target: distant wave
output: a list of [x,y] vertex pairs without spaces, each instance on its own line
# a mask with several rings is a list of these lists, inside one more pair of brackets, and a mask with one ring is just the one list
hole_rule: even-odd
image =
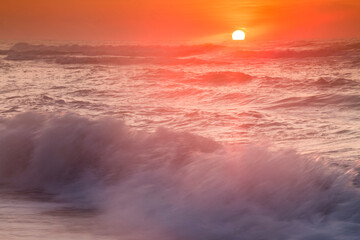
[[132,235],[139,239],[194,239],[198,240],[217,239],[241,240],[292,239],[333,239],[356,240],[360,233],[360,193],[352,183],[355,176],[353,172],[330,166],[326,161],[302,156],[290,150],[272,151],[263,146],[252,146],[232,147],[186,132],[176,132],[161,128],[152,133],[141,132],[130,128],[122,122],[114,119],[91,120],[84,117],[68,114],[60,116],[25,113],[10,119],[2,119],[0,126],[0,183],[22,189],[43,191],[73,202],[81,207],[91,207],[100,210],[103,228],[126,239]]
[[171,58],[157,57],[159,58],[151,57],[95,57],[59,57],[55,59],[55,63],[64,64],[109,64],[122,65],[145,64],[168,65],[185,65],[189,64],[193,65],[202,64],[222,64],[219,62],[212,62],[196,58]]
[[168,65],[185,65],[189,64],[193,65],[202,64],[225,64],[225,62],[213,61],[209,61],[201,59],[195,58],[171,58],[157,57],[159,58],[151,57],[110,57],[98,56],[94,57],[74,56],[67,56],[47,57],[35,55],[25,55],[21,54],[17,55],[10,55],[6,57],[6,60],[22,61],[27,60],[43,60],[52,61],[59,64],[107,64],[124,65],[145,64]]
[[60,64],[114,64],[118,65],[137,64],[154,64],[167,65],[190,64],[223,64],[226,62],[214,61],[209,61],[195,57],[195,56],[213,51],[219,47],[215,45],[173,46],[141,46],[129,45],[121,46],[101,45],[97,46],[79,45],[63,45],[57,46],[37,45],[33,45],[26,43],[16,43],[11,49],[7,51],[7,60],[19,61],[28,60],[42,60],[53,61]]
[[311,48],[300,48],[295,45],[295,47],[291,45],[286,46],[286,45],[281,48],[270,50],[263,50],[259,49],[253,50],[235,50],[229,54],[231,57],[242,58],[302,58],[319,57],[342,56],[351,56],[360,54],[360,42],[335,42],[337,43],[327,44],[321,45],[320,43],[311,45],[310,44]]
[[150,63],[166,65],[179,64],[225,64],[240,58],[298,58],[319,57],[342,56],[358,56],[360,53],[360,42],[335,42],[337,43],[325,44],[316,43],[308,44],[290,44],[279,47],[239,47],[212,44],[171,46],[159,45],[148,46],[146,45],[50,45],[38,45],[26,43],[17,43],[8,50],[2,50],[0,54],[6,55],[6,60],[43,60],[54,61],[61,64],[142,64]]
[[197,55],[210,52],[220,48],[220,46],[211,44],[195,45],[163,46],[165,45],[75,45],[37,45],[26,43],[17,43],[9,50],[14,53],[17,52],[28,53],[34,55],[56,55],[71,54],[75,55],[77,54],[87,56],[116,56],[139,57],[185,57]]

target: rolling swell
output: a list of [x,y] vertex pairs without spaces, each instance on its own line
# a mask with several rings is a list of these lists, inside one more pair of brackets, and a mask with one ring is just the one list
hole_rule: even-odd
[[217,143],[212,140],[188,133],[178,133],[165,129],[159,129],[153,133],[140,132],[130,128],[122,122],[112,119],[93,120],[70,114],[60,116],[25,113],[8,120],[2,120],[0,126],[0,180],[2,184],[28,190],[40,190],[82,205],[88,205],[101,211],[100,217],[103,221],[103,228],[126,239],[134,235],[138,239],[227,239],[231,240],[264,239],[335,239],[340,235],[345,239],[356,239],[360,233],[360,196],[358,191],[352,184],[354,174],[350,171],[331,167],[325,161],[304,157],[290,150],[272,151],[263,146],[253,146],[231,147]]
[[337,87],[355,87],[359,86],[359,83],[356,81],[350,79],[342,78],[324,78],[320,77],[319,79],[314,82],[314,83],[316,86],[325,87],[330,87],[328,88]]
[[[238,84],[242,84],[251,81],[252,77],[250,75],[240,72],[222,71],[218,71],[220,72],[210,72],[203,74],[198,77],[198,82],[201,83],[207,83],[213,85],[219,85]],[[197,81],[193,81],[191,82],[195,82]]]
[[333,106],[350,108],[355,109],[360,109],[360,96],[356,95],[332,94],[320,94],[318,95],[314,95],[302,97],[293,97],[287,98],[274,102],[270,108],[281,108],[302,107],[320,107]]

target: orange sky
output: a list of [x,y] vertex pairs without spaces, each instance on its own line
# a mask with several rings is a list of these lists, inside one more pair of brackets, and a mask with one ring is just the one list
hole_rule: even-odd
[[104,40],[145,41],[194,40],[217,36],[218,40],[229,40],[231,32],[237,28],[242,28],[246,30],[248,40],[325,38],[349,38],[360,37],[360,0],[354,0],[260,0],[136,0],[0,0],[0,39],[23,40]]

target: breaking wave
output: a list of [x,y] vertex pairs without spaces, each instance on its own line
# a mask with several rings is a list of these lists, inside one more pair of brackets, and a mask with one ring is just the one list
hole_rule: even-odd
[[138,131],[115,119],[106,119],[94,120],[70,114],[60,116],[25,113],[10,119],[2,119],[0,126],[0,180],[2,184],[28,190],[35,190],[50,193],[79,205],[99,209],[103,225],[102,228],[125,239],[222,239],[236,240],[295,239],[337,239],[337,235],[344,239],[357,239],[360,233],[360,197],[359,192],[352,183],[354,175],[352,171],[330,166],[326,161],[303,156],[291,150],[270,151],[266,146],[255,145],[239,146],[229,146],[186,132],[181,133],[162,128],[152,133]]

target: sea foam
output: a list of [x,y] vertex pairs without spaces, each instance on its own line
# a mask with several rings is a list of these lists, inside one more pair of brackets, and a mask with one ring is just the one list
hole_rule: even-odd
[[128,127],[124,122],[110,118],[102,119],[90,119],[73,114],[57,115],[46,115],[34,113],[24,113],[9,119],[2,119],[0,126],[0,180],[2,184],[19,189],[43,192],[53,194],[55,198],[71,202],[74,206],[98,209],[103,231],[118,235],[123,239],[226,239],[232,240],[293,239],[340,239],[357,239],[360,233],[360,197],[359,192],[352,183],[354,176],[353,171],[330,166],[326,161],[300,155],[293,150],[270,150],[265,146],[254,144],[239,146],[228,146],[200,136],[185,132],[176,132],[163,128],[151,133],[139,131]]

